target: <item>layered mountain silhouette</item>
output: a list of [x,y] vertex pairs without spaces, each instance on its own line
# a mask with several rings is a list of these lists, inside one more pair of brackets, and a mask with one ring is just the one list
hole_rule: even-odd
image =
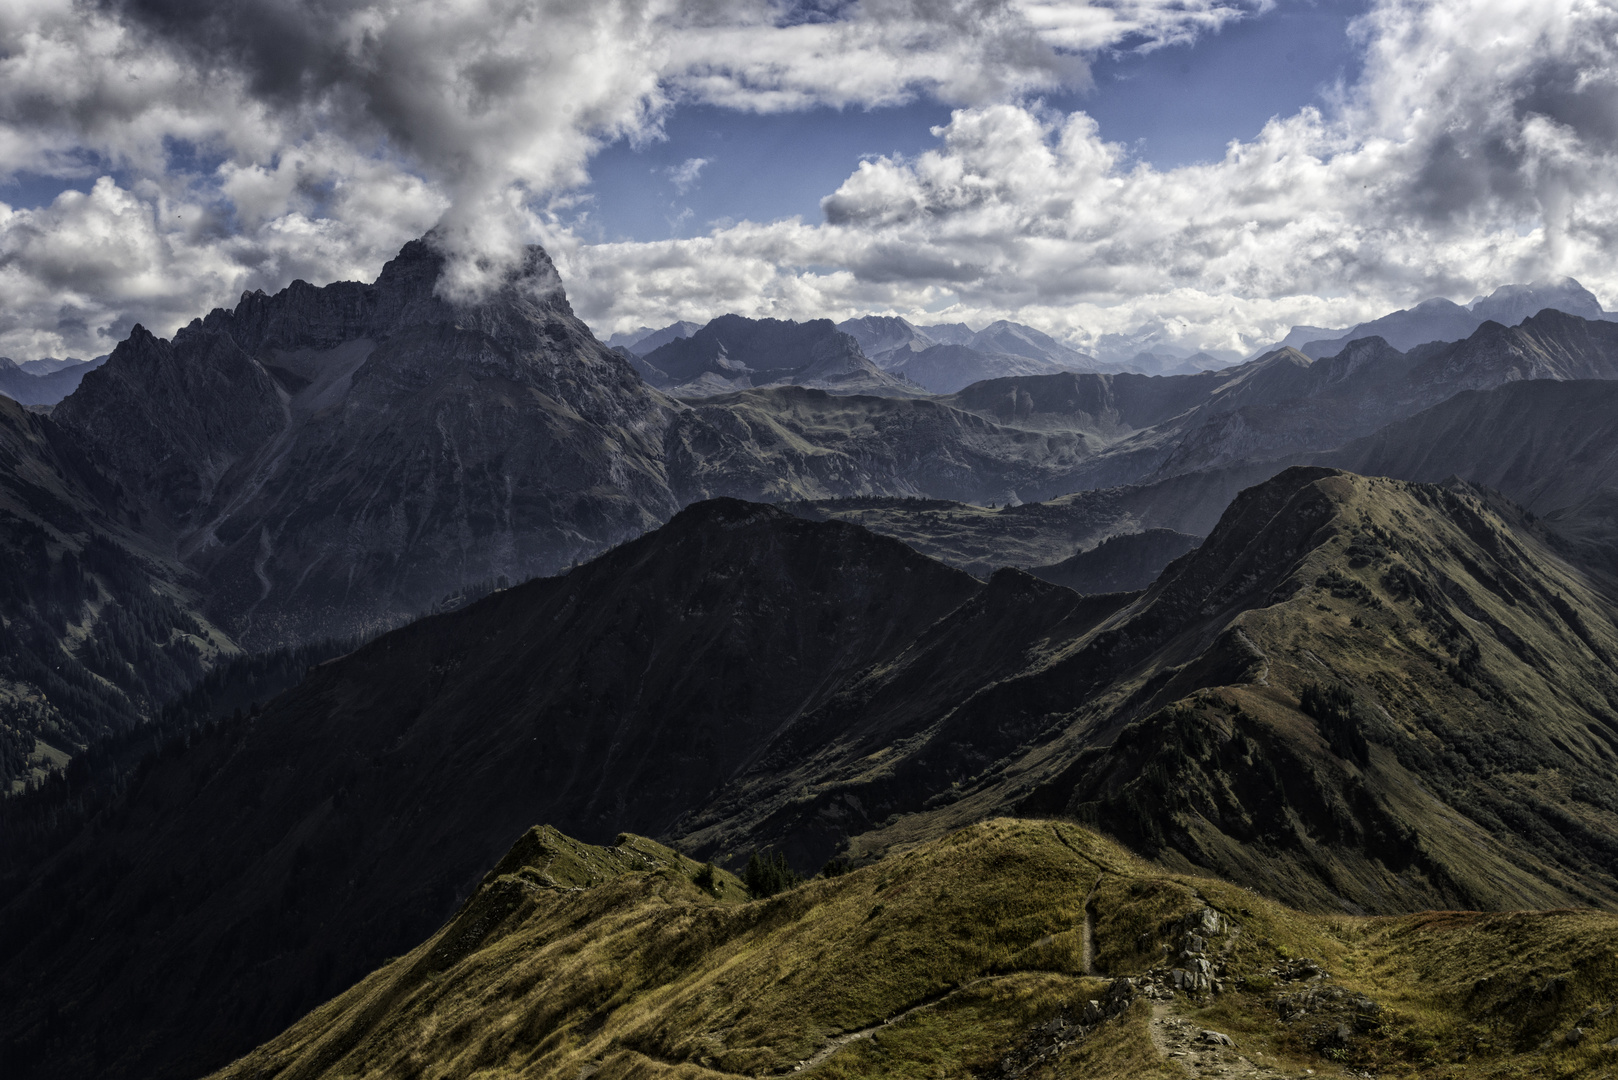
[[1488,296],[1478,296],[1465,306],[1437,297],[1344,330],[1296,325],[1277,346],[1296,348],[1314,359],[1334,354],[1350,343],[1361,338],[1380,337],[1398,349],[1407,350],[1429,342],[1461,340],[1471,335],[1485,322],[1494,321],[1511,327],[1547,309],[1591,320],[1609,319],[1598,299],[1573,278],[1501,286]]
[[86,373],[105,361],[105,356],[91,361],[72,359],[46,358],[19,363],[0,356],[0,394],[26,406],[52,406],[74,391]]
[[771,319],[756,320],[725,314],[686,336],[675,337],[637,356],[635,367],[655,385],[681,396],[698,396],[764,385],[792,385],[832,390],[841,393],[873,393],[906,396],[915,389],[885,374],[862,353],[858,340],[834,327],[828,319],[801,323]]
[[[1464,341],[1401,352],[1372,338],[1318,362],[1287,348],[1241,366],[1176,376],[1071,371],[979,381],[943,397],[926,397],[864,356],[858,339],[830,325],[724,317],[630,357],[605,348],[572,314],[550,262],[539,249],[503,287],[478,304],[457,307],[435,294],[441,259],[426,241],[409,244],[373,284],[294,285],[274,296],[252,294],[163,341],[139,328],[19,446],[57,446],[79,465],[47,455],[29,459],[87,523],[46,542],[52,559],[97,537],[156,570],[159,590],[201,628],[201,663],[237,644],[253,649],[369,634],[495,586],[558,571],[665,521],[686,503],[718,495],[767,500],[934,499],[997,507],[1072,498],[1049,513],[990,520],[971,508],[944,516],[964,527],[954,535],[936,515],[906,523],[900,504],[872,524],[985,577],[998,565],[1047,566],[1112,535],[1160,527],[1202,536],[1238,488],[1469,391],[1524,381],[1611,378],[1618,344],[1613,324],[1547,311],[1512,327],[1487,322]],[[1077,361],[1032,329],[1004,322],[982,330],[868,318],[847,326],[904,363],[990,345],[1022,365]],[[105,576],[62,608],[62,630],[48,647],[82,663],[77,636],[110,588]],[[8,768],[20,769],[46,719],[13,723]],[[1490,311],[1544,299],[1530,288],[1474,305]],[[635,367],[661,381],[708,395],[680,400],[648,384]],[[83,724],[63,730],[53,754],[84,745]],[[17,683],[16,700],[51,698],[32,677]],[[1578,529],[1599,534],[1605,511],[1593,503]],[[1158,507],[1143,516],[1115,509],[1133,501]],[[1143,490],[1122,500],[1089,491]],[[135,682],[172,679],[140,670]],[[149,700],[125,715],[151,716]]]
[[901,375],[934,394],[950,394],[981,380],[1008,376],[1048,374],[1076,370],[1096,370],[1095,358],[1061,343],[1034,328],[1002,319],[977,332],[962,324],[916,326],[897,316],[866,316],[839,323],[837,328],[854,337],[879,368]]
[[[1494,484],[1548,514],[1596,567],[1615,528],[1607,498],[1570,453],[1557,468],[1588,506],[1552,505],[1489,469],[1418,470],[1375,461],[1343,446],[1472,390],[1613,376],[1618,348],[1614,324],[1547,311],[1512,327],[1488,322],[1463,341],[1402,352],[1371,338],[1318,362],[1287,348],[1242,366],[1176,376],[1071,371],[980,381],[942,398],[846,392],[898,384],[864,357],[857,339],[830,326],[724,318],[647,351],[677,374],[707,380],[716,365],[750,388],[681,401],[650,387],[625,356],[604,348],[573,315],[543,252],[482,304],[460,308],[435,295],[440,256],[421,241],[406,247],[374,284],[295,285],[272,297],[256,293],[163,341],[139,329],[47,419],[12,419],[37,431],[19,441],[17,476],[32,475],[73,513],[71,527],[23,515],[46,531],[46,555],[6,619],[52,609],[57,631],[30,639],[39,662],[14,674],[10,699],[31,702],[0,734],[12,783],[107,731],[155,716],[158,699],[238,645],[253,649],[369,634],[499,585],[557,571],[665,521],[685,503],[717,495],[770,500],[873,500],[855,518],[984,578],[1000,565],[1049,566],[1114,535],[1158,528],[1204,536],[1234,492],[1300,460],[1429,480],[1453,474]],[[152,588],[175,608],[138,633],[119,633],[114,653],[135,670],[85,691],[107,700],[64,721],[44,673],[109,663],[85,652],[106,596],[141,605]],[[994,338],[1032,364],[1051,345],[1015,323],[972,330],[866,319],[854,328],[912,359]],[[102,573],[54,601],[39,598],[62,553],[93,542],[146,569],[138,597]],[[764,382],[816,379],[842,380],[840,392]],[[918,510],[913,499],[954,501],[958,510]],[[185,639],[199,657],[165,659]],[[1498,302],[1537,302],[1531,289]]]
[[[164,754],[35,873],[12,879],[0,908],[0,1035],[24,1076],[173,1075],[223,1064],[436,928],[529,823],[542,819],[598,843],[625,827],[677,840],[692,854],[734,866],[764,845],[811,869],[838,852],[859,860],[1003,812],[1075,815],[1169,866],[1207,870],[1308,909],[1365,911],[1618,903],[1609,839],[1618,643],[1607,600],[1525,513],[1481,489],[1370,479],[1326,469],[1291,469],[1238,497],[1201,546],[1175,560],[1147,591],[1088,597],[1010,569],[983,583],[848,523],[810,521],[767,506],[722,499],[688,508],[663,528],[559,577],[536,581],[396,631],[321,667],[250,720],[197,731]],[[92,1016],[97,1039],[76,1036]]]
[[[100,367],[0,367],[0,378],[81,380],[62,401],[0,405],[0,784],[29,789],[0,823],[0,1055],[24,1077],[197,1075],[244,1052],[443,926],[526,829],[543,822],[613,855],[719,881],[767,850],[771,873],[882,862],[999,815],[1052,816],[1104,832],[1165,874],[1208,873],[1307,911],[1392,914],[1420,908],[1615,907],[1613,763],[1618,741],[1617,327],[1575,282],[1506,288],[1466,306],[1433,303],[1233,365],[1160,351],[1121,372],[1024,326],[717,319],[599,342],[573,314],[551,261],[538,249],[483,300],[457,304],[437,294],[443,261],[430,238],[406,246],[375,281],[249,294],[163,340],[137,327]],[[685,851],[617,838],[628,829]]]
[[1154,379],[1131,375],[1081,375],[986,381],[945,400],[1008,425],[1043,432],[1072,431],[1104,442],[1074,476],[1084,488],[1134,483],[1245,462],[1283,459],[1292,454],[1328,449],[1359,438],[1465,391],[1527,380],[1611,379],[1618,371],[1618,324],[1545,311],[1513,327],[1487,322],[1462,342],[1427,344],[1405,353],[1376,338],[1357,340],[1336,355],[1318,361],[1287,347],[1242,365],[1196,375]]
[[615,333],[608,338],[606,344],[613,348],[621,348],[635,356],[641,356],[670,341],[690,336],[701,328],[702,324],[682,320],[661,328],[641,327],[634,331]]
[[[162,341],[139,327],[51,417],[123,493],[134,527],[198,576],[206,614],[249,648],[377,631],[475,588],[556,571],[667,520],[682,505],[702,497],[822,498],[861,494],[926,495],[982,501],[1040,498],[1074,489],[1076,464],[1094,453],[1093,439],[1067,432],[1034,437],[949,405],[917,400],[914,386],[875,368],[852,339],[825,322],[801,324],[725,317],[634,359],[608,350],[573,316],[549,260],[535,248],[526,266],[494,294],[472,307],[452,305],[434,292],[441,261],[430,242],[415,242],[389,263],[375,284],[294,285],[274,296],[253,293]],[[711,394],[688,406],[643,380],[630,361],[674,389]],[[835,395],[775,383],[824,384]],[[749,390],[712,397],[733,383]]]

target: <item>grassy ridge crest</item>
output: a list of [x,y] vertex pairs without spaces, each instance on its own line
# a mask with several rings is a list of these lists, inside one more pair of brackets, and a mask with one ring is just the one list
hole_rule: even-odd
[[[1590,1076],[1617,1056],[1618,1014],[1609,1006],[1618,969],[1618,916],[1590,911],[1435,913],[1376,918],[1306,914],[1217,879],[1171,873],[1070,822],[1002,818],[983,822],[837,877],[815,879],[767,900],[746,901],[735,878],[710,891],[692,882],[700,865],[648,840],[626,836],[610,849],[577,843],[551,829],[530,830],[444,929],[215,1076],[222,1078],[759,1076],[804,1071],[825,1077],[995,1075],[1171,1078],[1186,1075],[1153,1041],[1165,1015],[1230,1034],[1240,1061],[1278,1076],[1365,1070],[1384,1076]],[[1159,991],[1190,927],[1217,927],[1205,944],[1216,976],[1209,993]]]

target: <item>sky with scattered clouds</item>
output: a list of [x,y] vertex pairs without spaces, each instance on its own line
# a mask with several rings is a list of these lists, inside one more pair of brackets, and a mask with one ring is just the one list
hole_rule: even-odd
[[1118,333],[1240,353],[1282,336],[1294,322],[1338,327],[1437,295],[1465,301],[1502,283],[1574,275],[1610,304],[1618,294],[1618,5],[1612,0],[234,0],[12,0],[0,9],[0,356],[98,355],[140,321],[162,335],[249,289],[277,290],[292,280],[370,279],[405,241],[435,228],[452,255],[445,292],[473,296],[535,240],[553,253],[576,309],[601,333],[725,313],[799,318],[885,312],[931,321],[1023,320],[1085,348]]

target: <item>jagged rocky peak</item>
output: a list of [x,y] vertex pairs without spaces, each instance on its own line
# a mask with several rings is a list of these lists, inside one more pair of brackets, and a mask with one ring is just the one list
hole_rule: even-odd
[[637,534],[676,509],[660,461],[670,407],[572,314],[549,256],[535,246],[490,292],[469,301],[444,295],[445,254],[429,238],[408,243],[372,283],[293,284],[273,295],[250,293],[233,311],[217,310],[164,342],[140,330],[59,409],[61,419],[146,508],[158,509],[182,559],[208,584],[210,611],[239,640],[255,645],[353,632],[405,618],[481,582],[554,572],[583,554]]
[[183,342],[160,339],[138,324],[101,367],[88,373],[77,390],[56,406],[54,420],[80,434],[93,456],[152,495],[179,520],[211,497],[219,481],[234,462],[273,435],[285,421],[275,383],[265,370],[222,334],[199,333]]
[[397,256],[385,264],[375,283],[339,282],[319,287],[298,279],[273,296],[260,291],[245,293],[234,311],[219,309],[187,328],[228,333],[245,351],[256,355],[269,350],[327,349],[358,338],[378,339],[411,326],[451,324],[484,332],[516,348],[535,348],[549,335],[540,329],[555,323],[570,324],[570,335],[593,340],[573,314],[555,266],[541,246],[530,245],[499,286],[475,301],[447,299],[440,285],[447,258],[431,235],[405,244]]

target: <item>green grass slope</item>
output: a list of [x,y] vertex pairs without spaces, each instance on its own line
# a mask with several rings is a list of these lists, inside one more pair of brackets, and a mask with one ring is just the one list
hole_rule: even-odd
[[[1172,564],[1150,590],[1083,617],[1011,572],[892,660],[864,675],[781,739],[832,729],[837,738],[806,739],[745,775],[680,833],[699,849],[733,857],[742,844],[790,844],[841,833],[853,851],[882,852],[1006,811],[1075,815],[1165,863],[1216,873],[1306,908],[1390,913],[1428,907],[1529,908],[1584,904],[1618,907],[1613,837],[1618,831],[1618,636],[1607,600],[1523,511],[1476,488],[1420,485],[1297,468],[1242,494],[1200,548]],[[994,681],[963,682],[990,642],[999,650]]]
[[1618,916],[1577,910],[1489,915],[1448,911],[1382,919],[1307,915],[1218,880],[1163,872],[1073,824],[997,818],[841,876],[817,879],[768,899],[742,903],[733,878],[715,893],[695,885],[696,864],[647,840],[624,836],[614,848],[589,848],[549,830],[532,830],[438,933],[216,1075],[221,1078],[704,1078],[805,1073],[824,1077],[1081,1076],[1100,1080],[1220,1076],[1595,1077],[1617,1062],[1613,977],[1618,971]]

